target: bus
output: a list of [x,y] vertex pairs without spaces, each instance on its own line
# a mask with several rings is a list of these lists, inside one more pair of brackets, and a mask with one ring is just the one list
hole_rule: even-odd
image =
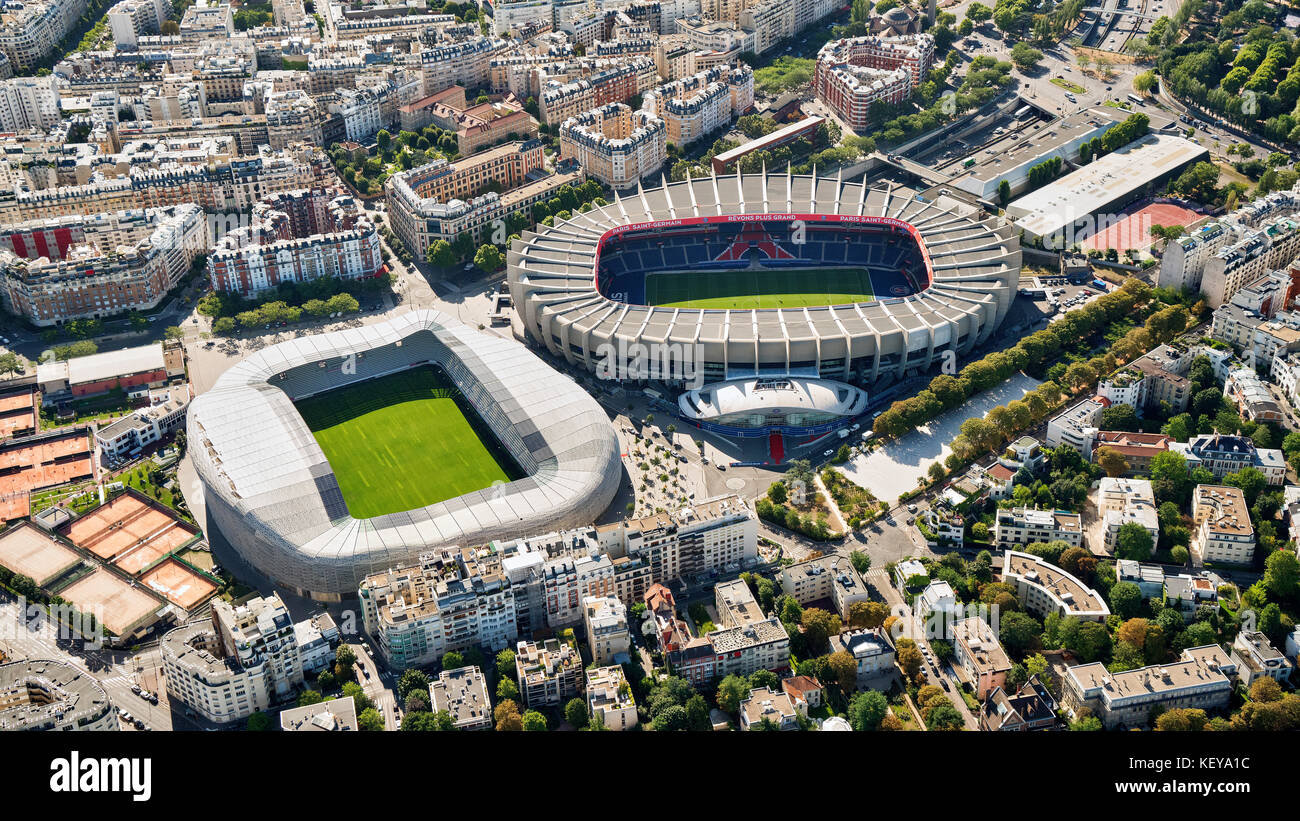
[[1013,115],[1014,119],[1021,119],[1027,115],[1032,111],[1032,107],[1029,105],[1024,105],[1015,111]]
[[1143,106],[1145,102],[1143,98],[1133,93],[1129,93],[1126,98],[1132,103],[1136,105]]

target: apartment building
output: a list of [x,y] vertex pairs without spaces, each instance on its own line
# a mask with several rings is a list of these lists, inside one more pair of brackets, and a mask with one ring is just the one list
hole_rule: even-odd
[[1217,644],[1185,649],[1177,662],[1112,673],[1100,662],[1073,666],[1066,670],[1061,703],[1073,717],[1086,707],[1108,729],[1148,726],[1154,709],[1168,710],[1178,708],[1212,711],[1228,707],[1236,675],[1236,667],[1227,654]]
[[78,668],[52,659],[31,659],[0,664],[0,731],[115,731],[120,728],[117,712],[99,681]]
[[1097,516],[1101,521],[1105,551],[1111,555],[1115,553],[1120,528],[1129,523],[1137,523],[1151,535],[1153,545],[1159,538],[1159,523],[1152,484],[1149,480],[1141,479],[1102,477],[1099,482],[1096,498]]
[[1078,618],[1082,620],[1103,621],[1111,612],[1100,594],[1085,585],[1075,576],[1037,556],[1007,549],[1003,554],[1002,581],[1013,586],[1022,607],[1042,618],[1051,613]]
[[442,671],[436,680],[429,684],[431,712],[447,712],[452,718],[454,728],[458,730],[490,730],[493,725],[493,709],[488,694],[486,677],[477,666],[469,665],[454,669]]
[[586,670],[586,696],[590,721],[599,723],[608,730],[619,731],[630,729],[638,724],[638,715],[632,689],[626,679],[621,665],[590,667]]
[[702,501],[670,513],[666,512],[596,527],[597,534],[603,548],[611,555],[640,557],[649,563],[653,580],[663,582],[690,577],[701,577],[713,573],[733,573],[756,563],[758,523],[756,514],[740,496],[726,495]]
[[1080,546],[1082,542],[1082,520],[1080,515],[1064,511],[1042,510],[1022,507],[1009,509],[997,509],[994,530],[994,543],[999,549],[1042,542],[1063,541],[1070,546]]
[[854,131],[865,132],[871,124],[871,106],[877,102],[899,104],[910,98],[916,86],[923,82],[933,60],[934,40],[928,33],[897,36],[873,36],[833,40],[823,46],[817,58],[814,86],[817,99],[831,110]]
[[1123,457],[1128,467],[1125,476],[1136,476],[1149,474],[1151,462],[1155,455],[1167,451],[1173,441],[1170,437],[1160,434],[1136,433],[1124,431],[1097,431],[1091,450],[1091,461],[1095,462],[1103,449],[1114,451]]
[[8,3],[0,10],[0,52],[4,53],[15,72],[34,72],[39,64],[55,53],[64,37],[70,33],[87,10],[88,0],[34,0],[30,2]]
[[1201,285],[1201,291],[1210,307],[1216,309],[1229,302],[1241,288],[1278,268],[1289,264],[1300,255],[1300,221],[1288,217],[1279,219],[1260,228],[1243,231],[1239,241],[1221,248],[1205,262]]
[[122,0],[108,9],[105,18],[114,44],[120,48],[133,48],[138,46],[140,37],[159,33],[160,25],[169,18],[171,7],[165,0]]
[[469,550],[452,550],[422,555],[417,565],[375,573],[362,581],[359,591],[364,630],[375,639],[377,650],[389,667],[397,670],[433,664],[449,651],[483,646],[497,651],[514,645],[518,636],[513,591],[496,558]]
[[584,674],[581,659],[576,648],[570,643],[554,639],[548,639],[541,643],[519,640],[516,651],[516,675],[523,704],[527,708],[562,707],[568,700],[579,695],[584,684]]
[[1283,408],[1274,398],[1268,387],[1260,378],[1253,368],[1245,367],[1231,371],[1225,383],[1224,395],[1238,410],[1243,419],[1256,422],[1281,422],[1284,417]]
[[783,692],[775,692],[766,687],[751,689],[747,698],[741,702],[739,712],[740,730],[749,732],[765,721],[775,725],[776,729],[783,731],[790,731],[799,729],[798,720],[801,716],[790,696]]
[[1270,485],[1281,485],[1285,482],[1286,465],[1282,451],[1275,449],[1258,449],[1250,439],[1243,436],[1214,433],[1196,435],[1186,443],[1170,442],[1169,449],[1182,455],[1186,461],[1189,471],[1198,467],[1206,467],[1218,479],[1248,467],[1254,467],[1265,475]]
[[57,79],[53,74],[42,77],[17,77],[0,81],[0,131],[11,132],[37,131],[44,134],[59,124],[61,117],[61,105]]
[[621,663],[629,657],[631,646],[631,637],[628,629],[627,610],[620,600],[612,596],[600,597],[588,597],[583,600],[583,619],[589,649],[594,663],[603,666]]
[[1190,400],[1190,383],[1186,377],[1169,371],[1150,358],[1142,357],[1101,380],[1097,387],[1096,395],[1110,401],[1111,405],[1119,404],[1131,406],[1141,415],[1146,410],[1168,408],[1168,414],[1182,413],[1186,409]]
[[658,172],[665,162],[667,147],[667,126],[662,119],[644,110],[635,111],[620,103],[612,103],[566,120],[560,127],[561,157],[575,159],[589,177],[597,178],[614,189],[624,189],[634,186],[642,179]]
[[76,318],[101,318],[132,310],[145,310],[155,307],[191,268],[208,243],[206,220],[196,204],[36,220],[0,228],[0,296],[7,310],[40,326],[56,325]]
[[95,430],[95,438],[102,464],[111,465],[121,461],[130,454],[137,453],[145,447],[159,441],[180,427],[184,420],[191,397],[189,385],[178,385],[149,390],[149,405],[133,410],[129,415]]
[[1194,521],[1194,531],[1190,547],[1194,565],[1199,566],[1207,562],[1248,565],[1253,561],[1255,549],[1255,534],[1244,495],[1240,488],[1228,486],[1198,485],[1194,491],[1192,503],[1192,517]]
[[1045,437],[1047,446],[1053,448],[1065,445],[1077,451],[1086,459],[1092,459],[1093,446],[1101,421],[1102,410],[1110,406],[1110,401],[1101,397],[1094,397],[1084,400],[1053,418],[1049,421]]
[[710,681],[714,677],[732,674],[748,676],[760,669],[776,671],[788,668],[790,659],[789,636],[778,617],[763,618],[763,612],[742,580],[718,584],[715,589],[715,603],[721,628],[705,636],[681,643],[677,649],[668,653],[669,662],[675,672],[698,684]]
[[1199,290],[1206,263],[1237,236],[1231,225],[1216,220],[1202,225],[1186,235],[1166,244],[1155,284],[1161,287],[1169,287],[1179,290],[1185,289]]
[[214,290],[248,296],[291,282],[305,282],[323,278],[350,280],[377,276],[383,265],[378,232],[358,200],[336,190],[316,189],[278,193],[255,206],[250,224],[227,233],[216,242],[208,259],[208,274]]
[[748,66],[742,64],[738,67],[717,66],[689,77],[662,85],[645,94],[642,109],[663,120],[667,129],[667,141],[675,145],[684,146],[722,127],[752,108],[754,103],[753,72]]
[[1272,678],[1280,684],[1286,684],[1293,670],[1293,665],[1282,652],[1275,648],[1264,634],[1255,630],[1241,630],[1232,644],[1230,657],[1232,662],[1236,667],[1241,684],[1248,688],[1257,680],[1264,677]]
[[1163,601],[1165,608],[1179,612],[1187,623],[1194,621],[1200,607],[1204,605],[1216,609],[1218,604],[1217,584],[1204,573],[1196,576],[1184,573],[1167,575],[1163,577],[1159,598]]
[[265,96],[265,113],[269,146],[273,149],[281,149],[293,142],[304,142],[323,147],[326,143],[323,130],[328,113],[311,94],[300,89],[291,89],[282,91],[273,91]]
[[871,600],[865,583],[847,556],[832,553],[784,567],[775,579],[785,593],[803,605],[828,600],[844,622],[848,622],[849,608],[855,602]]
[[653,58],[642,56],[623,61],[599,61],[590,66],[590,73],[568,82],[549,80],[538,97],[540,118],[547,125],[557,125],[584,112],[615,102],[625,103],[637,94],[647,92],[654,82],[656,74]]
[[892,675],[895,661],[895,648],[888,634],[882,628],[862,628],[844,631],[830,638],[830,653],[847,652],[854,658],[857,671],[856,680],[859,687],[866,687]]
[[962,670],[966,681],[970,683],[978,700],[984,701],[994,689],[1006,687],[1006,674],[1012,669],[1012,664],[990,625],[983,618],[971,617],[955,622],[953,641],[955,665]]
[[440,239],[452,242],[464,231],[479,240],[493,221],[530,208],[537,202],[551,198],[560,186],[582,182],[582,170],[544,175],[543,145],[538,139],[505,144],[451,163],[441,159],[392,176],[384,183],[390,226],[413,255],[422,258],[433,243]]
[[214,723],[229,723],[243,720],[253,713],[289,699],[303,683],[303,671],[293,622],[277,593],[269,597],[255,598],[237,607],[219,599],[212,600],[212,619],[187,624],[166,633],[162,638],[163,670],[168,691],[172,698]]

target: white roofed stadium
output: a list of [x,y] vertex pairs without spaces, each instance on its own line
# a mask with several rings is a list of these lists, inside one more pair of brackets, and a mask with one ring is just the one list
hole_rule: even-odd
[[[243,559],[277,582],[322,600],[354,594],[365,575],[414,562],[422,552],[453,545],[481,545],[493,540],[589,524],[605,510],[616,493],[622,472],[617,442],[605,412],[582,389],[515,342],[478,332],[439,312],[418,309],[379,324],[289,340],[260,351],[235,365],[190,405],[187,434],[190,452],[203,486],[208,524],[215,524]],[[362,519],[354,518],[334,470],[296,404],[331,391],[422,367],[436,367],[518,467],[522,477],[413,509]]]

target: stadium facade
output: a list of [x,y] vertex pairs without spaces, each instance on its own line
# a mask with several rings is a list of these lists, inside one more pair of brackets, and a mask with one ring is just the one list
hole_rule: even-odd
[[[526,337],[552,354],[603,377],[691,388],[730,380],[785,376],[811,377],[867,386],[923,371],[969,351],[992,336],[1014,299],[1022,255],[1013,228],[950,196],[925,199],[910,190],[786,172],[702,177],[638,192],[516,240],[508,256],[508,285]],[[869,270],[875,298],[846,304],[760,309],[666,307],[646,304],[647,275],[660,271],[704,280],[712,271],[852,267]],[[692,360],[693,369],[644,371],[608,367],[610,358],[645,349],[671,350]]]
[[[517,343],[481,333],[440,312],[418,309],[383,323],[287,341],[258,352],[234,366],[191,405],[188,421],[189,450],[202,481],[209,525],[215,524],[242,558],[280,584],[317,599],[332,600],[354,594],[365,575],[416,561],[421,553],[453,545],[472,545],[588,524],[604,511],[616,494],[622,473],[618,444],[605,412],[586,392]],[[333,470],[293,402],[343,386],[431,363],[441,368],[525,474],[524,478],[412,510],[361,520],[351,517]]]

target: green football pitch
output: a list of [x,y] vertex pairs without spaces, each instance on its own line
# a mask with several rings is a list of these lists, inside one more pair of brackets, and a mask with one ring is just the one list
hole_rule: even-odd
[[482,436],[458,403],[458,393],[445,376],[429,367],[421,367],[310,397],[295,404],[319,444],[335,474],[351,516],[363,519],[421,507],[491,486],[494,481],[510,481],[521,474],[485,429]]
[[838,267],[839,268],[694,271],[649,274],[645,282],[647,302],[653,306],[707,309],[763,309],[823,306],[872,301],[875,297],[869,271],[860,268]]

